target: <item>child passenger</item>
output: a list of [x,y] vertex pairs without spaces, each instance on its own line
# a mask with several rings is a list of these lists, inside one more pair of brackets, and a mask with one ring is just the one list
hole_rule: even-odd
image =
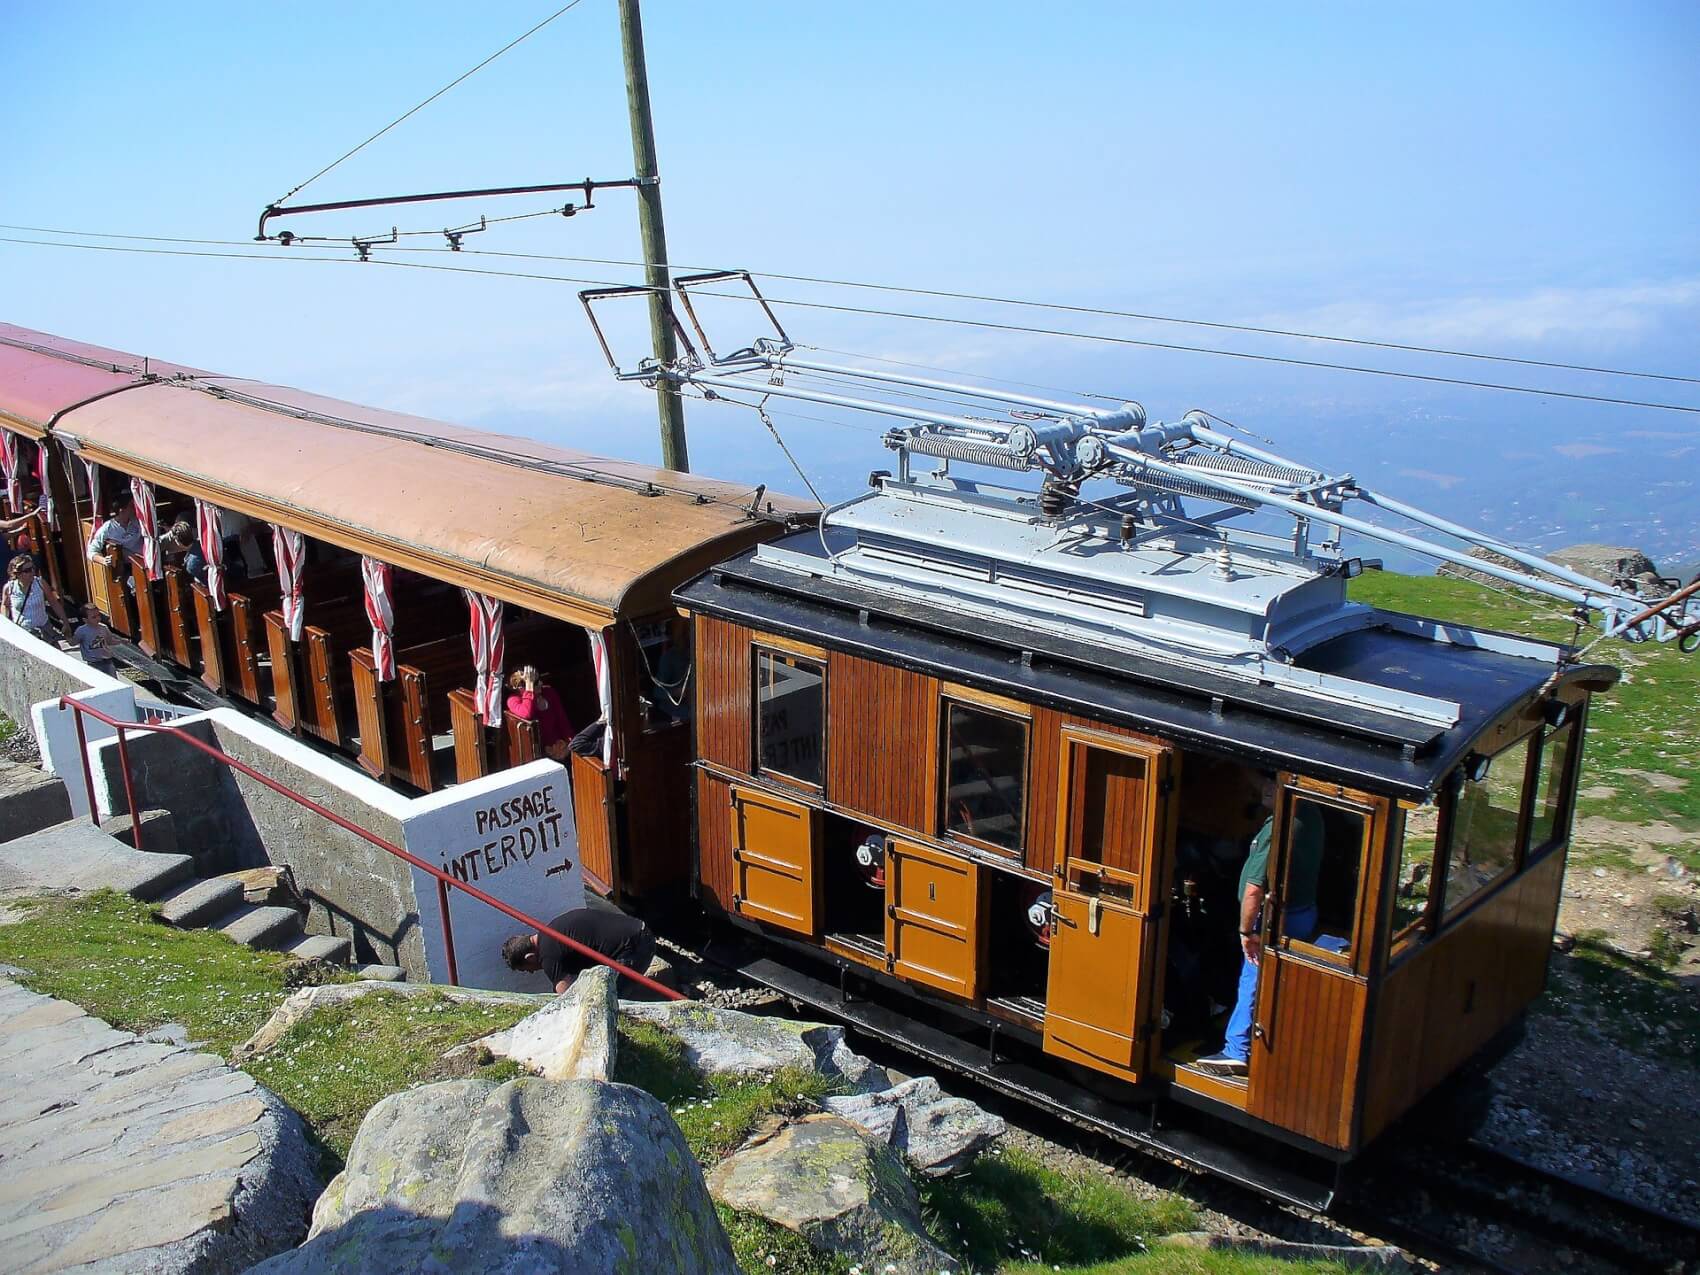
[[82,657],[87,664],[110,676],[117,676],[116,662],[111,651],[112,633],[105,623],[98,607],[93,604],[85,604],[82,609],[82,621],[74,631],[74,638],[78,642]]

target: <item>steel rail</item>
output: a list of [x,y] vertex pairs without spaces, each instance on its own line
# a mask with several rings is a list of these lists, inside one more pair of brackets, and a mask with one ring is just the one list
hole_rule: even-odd
[[130,808],[135,849],[142,849],[142,828],[132,786],[125,731],[133,730],[174,735],[178,739],[425,873],[436,879],[450,985],[459,986],[448,891],[452,886],[517,921],[551,937],[565,947],[670,1000],[688,1000],[683,994],[631,969],[438,868],[214,746],[195,738],[181,727],[160,723],[124,722],[66,695],[59,697],[58,706],[74,713],[91,820],[100,823],[82,717],[86,714],[116,730],[126,798]]

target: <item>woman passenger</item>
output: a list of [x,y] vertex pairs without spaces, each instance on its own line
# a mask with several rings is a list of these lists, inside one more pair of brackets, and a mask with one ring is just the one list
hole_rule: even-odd
[[49,610],[57,614],[61,626],[69,622],[55,590],[38,577],[35,562],[28,554],[19,554],[11,560],[8,570],[8,579],[0,599],[0,613],[42,641],[56,643],[56,637],[49,620]]
[[568,757],[568,747],[574,732],[557,691],[544,685],[541,675],[535,666],[527,665],[511,674],[509,680],[510,693],[506,702],[508,711],[519,719],[537,722],[541,744],[546,755],[557,762],[565,763]]

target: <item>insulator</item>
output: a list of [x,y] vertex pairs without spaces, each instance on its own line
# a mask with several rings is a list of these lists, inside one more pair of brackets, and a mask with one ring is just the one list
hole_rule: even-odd
[[1078,485],[1057,482],[1047,477],[1041,488],[1039,495],[1039,505],[1041,513],[1048,518],[1061,517],[1074,503],[1078,496]]
[[991,443],[922,434],[906,436],[899,435],[899,444],[915,455],[930,456],[990,467],[1021,471],[1028,468],[1028,462],[1005,447]]

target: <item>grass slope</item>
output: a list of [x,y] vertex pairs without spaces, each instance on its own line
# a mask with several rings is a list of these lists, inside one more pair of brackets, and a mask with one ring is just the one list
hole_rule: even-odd
[[[1588,660],[1620,668],[1621,683],[1593,700],[1585,749],[1578,821],[1594,817],[1623,825],[1668,824],[1688,835],[1666,848],[1691,871],[1700,870],[1700,775],[1691,760],[1700,744],[1700,726],[1693,709],[1700,700],[1700,655],[1685,656],[1671,644],[1631,644],[1612,638],[1593,646]],[[1555,602],[1535,594],[1496,591],[1472,582],[1448,577],[1426,577],[1370,572],[1351,582],[1352,599],[1388,609],[1455,621],[1548,640],[1571,642],[1575,631]],[[1578,862],[1629,864],[1629,859],[1605,832],[1582,830],[1572,855]],[[1584,646],[1598,633],[1583,631]]]

